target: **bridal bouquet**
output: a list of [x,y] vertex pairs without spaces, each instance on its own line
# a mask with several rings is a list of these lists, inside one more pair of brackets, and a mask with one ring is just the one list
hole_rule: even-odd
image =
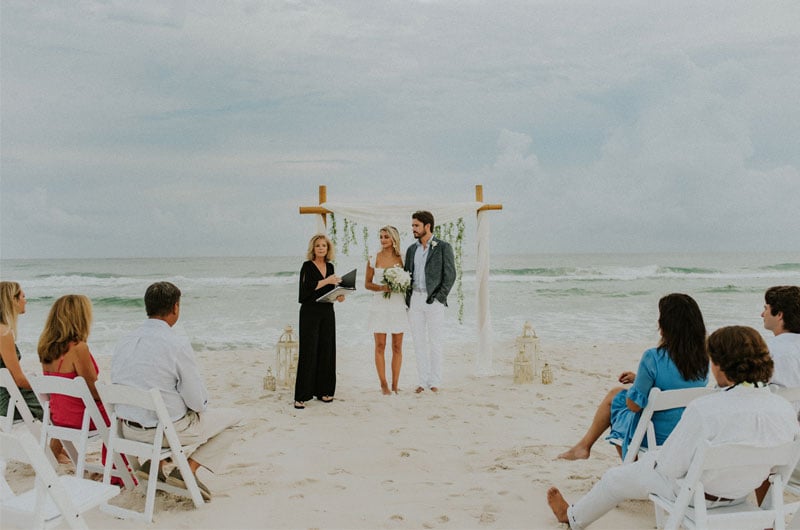
[[384,270],[383,283],[389,286],[390,290],[391,291],[383,293],[385,298],[390,298],[392,293],[405,293],[411,285],[411,275],[405,270],[399,266],[395,266]]

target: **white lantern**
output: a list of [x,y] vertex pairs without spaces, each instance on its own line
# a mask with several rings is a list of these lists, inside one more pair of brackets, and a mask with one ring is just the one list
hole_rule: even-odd
[[529,384],[533,382],[533,372],[530,359],[525,355],[525,351],[521,348],[520,348],[514,361],[514,384]]
[[266,375],[264,378],[264,390],[275,391],[276,389],[276,379],[272,372],[271,366],[269,367]]
[[298,362],[299,348],[299,344],[291,325],[287,325],[276,346],[276,377],[277,383],[284,387],[291,387],[294,383],[296,376]]
[[521,336],[517,337],[516,342],[517,351],[523,355],[530,364],[532,376],[539,374],[538,364],[540,357],[540,351],[539,340],[532,326],[529,322],[525,322]]

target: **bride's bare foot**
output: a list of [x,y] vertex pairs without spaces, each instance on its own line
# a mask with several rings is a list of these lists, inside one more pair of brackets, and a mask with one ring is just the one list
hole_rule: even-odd
[[575,446],[567,451],[558,455],[557,459],[573,460],[588,459],[590,455],[590,451],[583,447],[579,446]]
[[567,513],[569,505],[557,487],[550,487],[547,492],[547,501],[557,520],[562,523],[568,523],[568,513]]
[[391,395],[391,393],[390,391],[387,383],[381,383],[381,388],[383,396],[384,395]]

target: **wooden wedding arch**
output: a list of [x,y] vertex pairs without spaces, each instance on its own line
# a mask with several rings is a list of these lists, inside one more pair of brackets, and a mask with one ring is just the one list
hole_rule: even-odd
[[493,332],[489,307],[489,221],[488,212],[503,209],[502,204],[491,204],[483,202],[483,185],[475,185],[475,201],[460,203],[432,203],[426,199],[412,205],[398,205],[343,203],[327,200],[327,186],[319,185],[319,204],[312,206],[299,206],[299,214],[317,214],[317,231],[323,233],[327,233],[327,216],[331,214],[343,217],[368,227],[378,227],[388,224],[403,226],[410,224],[411,214],[418,210],[428,210],[434,214],[437,225],[453,222],[475,212],[477,218],[476,241],[476,321],[478,342],[474,358],[474,370],[477,375],[493,375],[492,336]]

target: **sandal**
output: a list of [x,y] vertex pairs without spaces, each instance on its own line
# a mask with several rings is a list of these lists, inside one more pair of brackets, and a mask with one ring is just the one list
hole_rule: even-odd
[[304,402],[300,401],[295,401],[294,404],[294,408],[297,409],[304,409],[305,407]]

